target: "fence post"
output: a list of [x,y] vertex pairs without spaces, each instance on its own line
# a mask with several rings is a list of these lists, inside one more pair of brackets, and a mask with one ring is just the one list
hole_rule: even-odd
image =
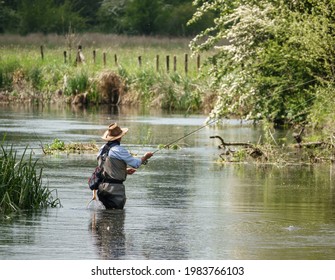
[[168,54],[166,57],[166,67],[167,73],[169,73],[170,63],[170,58]]
[[140,56],[138,56],[138,62],[140,69],[142,66],[142,57]]
[[188,55],[186,52],[185,57],[185,74],[189,73],[188,72]]
[[103,52],[103,65],[106,66],[106,52]]
[[64,60],[65,65],[67,62],[67,51],[65,51],[63,52]]
[[93,61],[95,65],[96,63],[96,50],[93,50]]
[[159,55],[156,55],[156,71],[159,72]]
[[115,66],[118,66],[118,61],[117,54],[115,54],[114,57]]
[[197,70],[199,73],[200,67],[200,54],[198,54],[197,57]]
[[40,46],[41,58],[43,61],[44,59],[44,49],[42,45]]
[[174,56],[174,72],[178,71],[177,70],[177,58],[175,54]]

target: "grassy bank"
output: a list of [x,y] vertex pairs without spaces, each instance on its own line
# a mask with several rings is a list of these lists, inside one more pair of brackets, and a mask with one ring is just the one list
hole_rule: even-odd
[[[209,79],[203,76],[201,70],[205,57],[192,57],[188,47],[189,39],[152,38],[144,37],[129,37],[110,35],[87,34],[80,36],[71,33],[66,37],[54,35],[43,36],[34,34],[27,37],[8,35],[0,36],[0,78],[1,102],[8,102],[16,100],[60,101],[78,103],[97,103],[144,104],[169,109],[192,111],[207,111],[212,108],[214,96],[209,89]],[[83,46],[84,63],[76,63],[77,48],[78,44]]]
[[0,171],[1,169],[0,178],[0,214],[4,214],[4,215],[22,210],[33,210],[50,207],[56,207],[60,205],[60,202],[58,198],[54,199],[52,196],[52,192],[42,184],[42,169],[39,169],[36,161],[32,159],[32,154],[26,157],[26,150],[20,157],[12,147],[6,147],[0,144]]

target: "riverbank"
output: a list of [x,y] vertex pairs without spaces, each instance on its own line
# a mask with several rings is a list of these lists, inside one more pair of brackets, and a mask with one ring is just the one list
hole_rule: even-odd
[[[70,104],[75,107],[82,108],[110,105],[142,107],[146,107],[178,112],[186,114],[196,113],[209,114],[216,105],[220,89],[213,90],[212,79],[206,73],[206,56],[192,56],[188,49],[189,38],[179,38],[133,37],[111,35],[93,34],[69,34],[65,36],[32,34],[25,37],[13,35],[0,35],[0,41],[2,45],[0,49],[0,103],[8,104],[13,103],[53,104]],[[332,109],[332,91],[321,91],[319,98],[315,98],[313,106],[306,121],[301,125],[305,128],[303,136],[306,142],[332,143],[333,114]],[[298,133],[302,128],[298,125],[293,133]],[[241,108],[241,113],[247,108]],[[83,55],[80,59],[76,56]]]
[[113,36],[93,34],[85,34],[80,37],[75,34],[69,34],[64,37],[56,36],[31,35],[27,37],[1,36],[0,42],[5,42],[0,49],[1,64],[0,69],[0,102],[4,103],[15,102],[60,102],[84,105],[91,104],[142,105],[174,110],[182,110],[186,112],[198,112],[207,113],[213,108],[216,94],[211,91],[209,85],[210,79],[202,73],[205,57],[192,57],[187,44],[189,39],[179,39]]

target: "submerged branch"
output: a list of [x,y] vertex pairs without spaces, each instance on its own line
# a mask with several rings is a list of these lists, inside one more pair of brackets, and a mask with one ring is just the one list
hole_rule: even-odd
[[[235,159],[232,161],[237,161],[236,158],[240,159],[245,157],[244,153],[249,155],[253,158],[263,158],[266,160],[268,159],[265,153],[258,147],[248,142],[225,142],[223,138],[219,136],[215,135],[217,136],[211,136],[210,138],[214,139],[215,138],[220,139],[221,143],[218,148],[220,149],[224,149],[226,151],[220,155],[220,157],[225,156],[229,156],[229,157],[233,156]],[[239,150],[245,152],[236,153],[236,151],[234,151],[228,148],[229,149],[225,148],[228,146],[243,146],[245,150]]]
[[[221,143],[218,147],[222,151],[219,156],[225,162],[239,162],[246,161],[250,155],[250,157],[258,162],[289,164],[297,163],[301,164],[308,163],[331,162],[332,164],[335,160],[335,145],[324,141],[319,141],[302,143],[302,141],[296,144],[279,146],[278,145],[274,146],[267,143],[265,144],[257,144],[257,145],[247,142],[225,142],[223,138],[217,135],[209,137],[212,139],[219,139]],[[234,146],[238,146],[241,148],[234,150],[230,149]]]
[[225,142],[223,138],[219,136],[210,136],[210,138],[218,138],[221,142],[221,146],[220,144],[219,148],[225,148],[227,146],[240,146],[249,147],[251,148],[255,146],[247,142]]

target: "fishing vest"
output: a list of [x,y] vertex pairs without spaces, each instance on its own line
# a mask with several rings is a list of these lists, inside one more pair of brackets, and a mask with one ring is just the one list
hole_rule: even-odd
[[127,165],[124,161],[114,158],[107,156],[107,157],[103,165],[103,169],[104,169],[103,173],[104,179],[105,182],[116,183],[121,183],[126,180],[127,174]]

